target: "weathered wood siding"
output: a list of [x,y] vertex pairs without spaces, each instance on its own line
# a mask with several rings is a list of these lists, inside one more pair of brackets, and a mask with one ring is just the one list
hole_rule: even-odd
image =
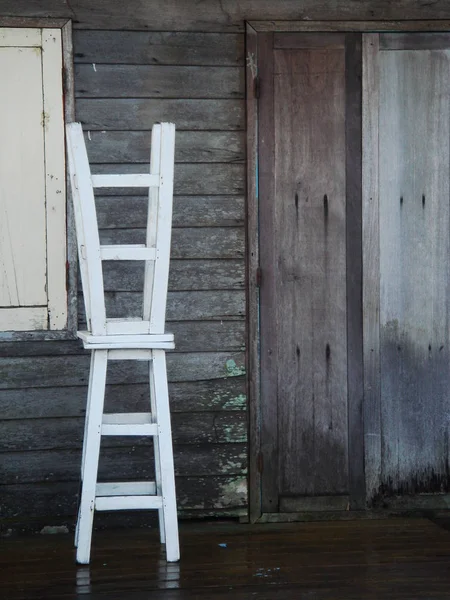
[[324,21],[349,20],[353,21],[376,20],[393,20],[450,19],[450,6],[447,0],[435,0],[428,2],[421,0],[397,0],[391,3],[384,0],[294,0],[282,0],[275,2],[263,0],[210,0],[203,2],[196,0],[166,0],[162,11],[160,0],[128,0],[126,12],[123,3],[116,0],[31,0],[19,2],[15,0],[0,0],[0,14],[12,17],[18,16],[39,17],[64,17],[73,19],[76,27],[83,29],[104,29],[127,30],[239,32],[245,30],[245,20],[271,21],[275,20]]
[[[143,170],[148,165],[151,128],[154,121],[173,120],[177,127],[173,241],[168,304],[168,329],[176,335],[176,350],[168,359],[178,499],[181,514],[243,514],[247,504],[247,438],[245,376],[244,208],[245,172],[244,39],[243,34],[165,33],[78,30],[74,35],[76,118],[84,125],[89,156],[94,172]],[[78,341],[0,343],[0,516],[8,520],[44,524],[66,517],[69,523],[75,520],[89,361]],[[144,195],[119,195],[121,190],[105,190],[97,200],[101,235],[104,240],[139,240],[145,232],[147,200]],[[102,443],[100,474],[109,480],[152,476],[151,450],[144,439],[106,438]],[[146,364],[113,363],[108,373],[107,410],[145,410],[147,369]],[[105,265],[105,285],[109,315],[136,310],[141,303],[142,264],[121,262]],[[83,327],[84,315],[80,288],[78,323]]]
[[[323,30],[332,30],[337,20],[358,21],[408,19],[412,28],[418,19],[450,19],[450,4],[446,1],[399,0],[391,3],[380,0],[284,0],[276,3],[263,0],[208,0],[166,0],[163,11],[159,0],[131,0],[125,5],[117,0],[0,0],[0,20],[3,26],[31,26],[29,19],[71,19],[75,30],[74,49],[77,118],[84,122],[90,156],[97,170],[142,168],[147,159],[149,132],[153,122],[166,119],[177,123],[176,189],[168,322],[177,339],[177,351],[170,356],[170,385],[174,426],[176,467],[180,508],[185,512],[236,514],[246,506],[246,439],[244,358],[245,342],[244,254],[245,124],[244,79],[244,21],[328,21]],[[0,489],[1,517],[18,521],[33,517],[43,522],[65,516],[74,521],[78,480],[82,425],[89,361],[78,342],[32,342],[0,343]],[[102,237],[138,238],[143,231],[145,199],[135,195],[119,196],[106,194],[98,199]],[[137,266],[116,264],[105,271],[109,310],[139,302],[137,290],[140,273]],[[119,366],[110,373],[108,390],[111,409],[124,399],[135,408],[142,407],[146,392],[142,367],[133,370]],[[147,474],[148,465],[140,443],[133,446],[110,446],[102,455],[101,473],[128,476],[135,472]]]
[[365,307],[367,318],[373,320],[374,328],[366,327],[367,341],[366,355],[375,354],[366,362],[372,364],[366,395],[366,435],[374,440],[366,446],[366,469],[369,498],[381,502],[395,495],[449,493],[448,463],[449,347],[448,317],[450,273],[448,259],[450,247],[449,228],[449,79],[450,35],[379,34],[371,36],[367,47],[372,55],[366,63],[372,73],[371,104],[367,106],[367,117],[376,127],[371,127],[373,139],[377,139],[375,152],[367,154],[367,169],[373,169],[366,199],[367,226],[372,222],[373,234],[366,237],[366,279],[372,292]]

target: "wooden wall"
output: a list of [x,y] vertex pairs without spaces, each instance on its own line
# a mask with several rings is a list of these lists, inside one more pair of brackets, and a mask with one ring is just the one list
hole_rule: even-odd
[[[89,156],[94,172],[139,171],[148,166],[151,126],[155,121],[170,120],[177,125],[174,214],[167,329],[175,334],[176,350],[168,359],[179,509],[183,515],[246,515],[247,495],[247,440],[245,368],[244,215],[245,163],[243,34],[177,33],[75,30],[74,35],[75,117],[83,123]],[[89,358],[78,341],[22,342],[0,343],[0,506],[5,525],[34,523],[34,528],[62,521],[73,524],[75,518]],[[144,235],[146,220],[146,197],[107,195],[98,197],[99,224],[103,240],[137,241]],[[100,476],[114,480],[150,476],[152,468],[146,440],[107,438],[102,445]],[[132,410],[145,410],[146,387],[146,364],[113,363],[108,374],[107,409],[115,410],[124,405]],[[105,266],[105,284],[109,316],[139,307],[142,264],[117,263]],[[79,326],[84,323],[81,289],[79,296]]]
[[55,17],[72,19],[75,27],[82,29],[146,30],[163,31],[242,32],[245,28],[245,20],[258,20],[262,21],[279,20],[325,21],[348,20],[356,21],[373,20],[401,20],[446,19],[450,18],[450,6],[447,0],[398,0],[391,2],[384,0],[282,0],[276,2],[268,0],[167,0],[162,4],[159,0],[129,0],[125,5],[118,0],[0,0],[0,16]]
[[[169,119],[177,124],[175,208],[168,317],[178,348],[169,358],[169,371],[179,506],[183,514],[241,514],[247,505],[246,467],[247,463],[244,360],[245,342],[245,304],[244,281],[245,159],[244,40],[245,20],[341,20],[450,19],[450,4],[446,1],[399,0],[393,3],[380,0],[283,0],[275,3],[264,0],[165,0],[130,0],[125,4],[116,0],[0,0],[0,25],[29,26],[34,18],[72,19],[74,30],[76,117],[84,123],[90,157],[97,171],[136,169],[147,160],[149,129],[154,121]],[[74,523],[78,486],[81,442],[89,360],[77,341],[0,342],[0,516],[4,524],[34,522],[36,527],[61,521]],[[135,196],[103,196],[98,201],[102,237],[137,238],[143,233],[145,199]],[[145,374],[141,365],[132,370],[119,364],[110,369],[107,401],[112,411],[124,402],[138,411],[146,397]],[[133,445],[111,441],[101,457],[101,474],[114,477],[149,474],[147,456],[139,440]],[[105,272],[109,308],[112,313],[122,306],[131,307],[140,300],[136,291],[140,275],[137,267],[116,265]]]

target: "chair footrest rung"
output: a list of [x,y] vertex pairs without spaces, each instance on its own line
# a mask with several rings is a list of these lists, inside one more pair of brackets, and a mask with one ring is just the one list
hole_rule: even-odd
[[96,483],[96,489],[95,508],[100,511],[106,510],[149,509],[158,509],[162,507],[162,497],[156,494],[156,486],[155,482],[144,482],[118,482]]
[[125,482],[105,482],[96,484],[96,496],[108,497],[117,496],[125,496],[154,495],[156,494],[156,486],[155,482],[149,481],[129,481]]
[[104,414],[102,420],[102,427],[101,434],[104,436],[154,436],[158,435],[158,429],[157,425],[154,421],[151,413],[112,413],[108,414]]
[[151,509],[160,509],[163,505],[162,496],[148,496],[140,495],[138,496],[122,496],[100,497],[96,497],[95,502],[95,510],[100,511],[128,510]]

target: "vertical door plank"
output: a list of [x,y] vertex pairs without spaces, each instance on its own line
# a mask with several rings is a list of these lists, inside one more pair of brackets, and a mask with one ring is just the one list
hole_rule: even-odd
[[364,358],[364,433],[366,490],[367,498],[373,498],[379,491],[381,472],[381,435],[379,357],[379,215],[378,178],[378,147],[379,81],[378,55],[379,34],[364,34],[363,39],[363,146],[362,150],[363,156],[363,204],[362,208],[363,228],[363,336]]
[[346,35],[346,62],[345,66],[346,80],[346,223],[347,313],[348,386],[349,483],[350,509],[364,509],[365,503],[364,459],[363,390],[362,271],[362,145],[362,91],[361,87],[362,59],[361,34],[350,33]]
[[255,87],[258,74],[257,33],[247,22],[246,27],[246,81],[247,155],[247,285],[248,292],[246,313],[248,321],[247,332],[247,341],[248,345],[247,358],[249,413],[249,441],[251,450],[249,458],[249,516],[253,523],[262,513],[261,498],[261,465],[258,459],[261,454],[260,424],[261,420],[260,403],[259,335],[259,298],[258,275],[259,262],[258,199],[258,141],[257,137],[258,127],[258,101]]
[[447,430],[443,423],[448,414],[449,357],[449,148],[450,130],[449,126],[450,50],[408,50],[401,52],[380,52],[380,337],[383,444],[382,469],[384,486],[390,492],[439,491],[448,484],[446,467],[448,450]]
[[345,53],[341,48],[319,48],[275,51],[275,224],[277,272],[278,376],[278,412],[280,491],[282,495],[302,495],[343,494],[348,491],[346,277],[345,214]]
[[43,108],[41,54],[40,48],[0,47],[0,71],[2,75],[2,93],[0,97],[0,127],[3,141],[0,152],[0,307],[46,305],[46,241],[43,235],[45,231],[45,183],[43,163],[44,147],[42,120]]
[[67,322],[66,261],[66,201],[64,135],[64,123],[62,89],[62,50],[61,31],[57,29],[44,29],[42,35],[43,61],[42,59],[44,104],[43,115],[45,146],[46,223],[47,239],[47,286],[49,325],[49,329],[65,329]]
[[277,343],[277,268],[275,249],[275,241],[277,234],[274,218],[274,131],[273,92],[273,33],[263,33],[258,36],[258,71],[261,88],[261,99],[259,105],[258,141],[259,153],[258,186],[259,194],[260,260],[263,267],[260,301],[261,359],[261,437],[262,441],[260,462],[264,473],[262,484],[262,512],[278,512],[278,434]]

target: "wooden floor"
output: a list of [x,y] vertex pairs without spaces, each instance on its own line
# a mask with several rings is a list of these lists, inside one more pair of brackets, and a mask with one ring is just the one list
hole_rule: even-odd
[[154,530],[111,531],[95,532],[91,566],[83,567],[75,565],[71,535],[40,535],[32,537],[4,538],[0,540],[0,599],[5,600],[40,598],[46,599],[179,600],[199,598],[204,600],[227,599],[288,599],[379,600],[450,598],[450,531],[427,520],[407,519],[252,526],[226,523],[185,524],[181,526],[182,560],[177,564],[166,564]]

